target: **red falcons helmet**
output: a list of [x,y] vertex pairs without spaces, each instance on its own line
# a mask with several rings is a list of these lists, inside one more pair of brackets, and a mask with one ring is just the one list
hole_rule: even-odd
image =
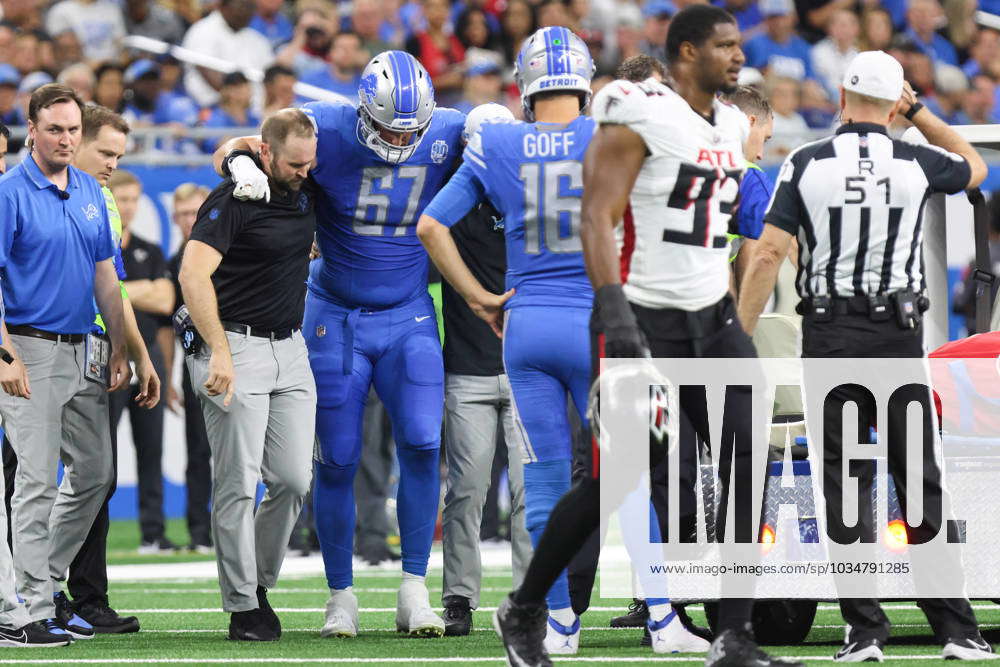
[[601,449],[602,455],[628,455],[628,448],[639,444],[629,437],[629,442],[611,442],[606,428],[602,428],[601,407],[602,391],[606,392],[604,400],[605,418],[612,413],[619,414],[632,425],[648,424],[649,445],[661,447],[667,452],[676,446],[678,438],[678,422],[672,416],[677,407],[676,388],[656,367],[651,359],[616,359],[605,368],[591,386],[588,404],[588,416],[593,436]]

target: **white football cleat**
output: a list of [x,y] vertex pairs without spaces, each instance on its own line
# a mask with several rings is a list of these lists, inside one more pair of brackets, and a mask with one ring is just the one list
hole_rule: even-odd
[[996,660],[999,656],[993,652],[992,646],[980,637],[975,639],[970,638],[956,639],[949,638],[942,651],[942,655],[944,659],[953,660]]
[[550,615],[547,620],[546,633],[544,641],[544,646],[547,652],[552,655],[575,655],[579,647],[581,623],[578,616],[571,626],[563,626]]
[[693,634],[684,627],[677,615],[676,611],[672,611],[660,621],[647,620],[647,627],[650,633],[651,643],[654,653],[660,654],[669,653],[707,653],[710,647],[710,642]]
[[326,605],[326,621],[320,632],[321,637],[356,637],[358,632],[358,605],[356,596],[349,589],[332,593]]
[[410,636],[421,637],[440,637],[444,635],[445,627],[444,621],[432,610],[429,601],[429,594],[425,584],[421,581],[403,581],[398,592],[396,622],[397,632],[407,632]]

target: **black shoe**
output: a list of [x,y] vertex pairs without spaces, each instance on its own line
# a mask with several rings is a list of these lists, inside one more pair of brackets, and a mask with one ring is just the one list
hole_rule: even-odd
[[96,633],[103,634],[121,634],[138,632],[140,628],[139,621],[136,616],[121,617],[116,611],[106,604],[85,603],[74,607],[77,614],[91,625]]
[[0,626],[0,646],[13,647],[47,647],[66,646],[72,643],[72,637],[66,632],[53,623],[49,626],[43,621],[35,621],[15,630],[10,628]]
[[443,617],[445,624],[445,636],[466,636],[470,634],[473,626],[473,617],[469,599],[461,596],[448,596],[443,599],[444,607],[444,612]]
[[884,645],[882,641],[876,638],[847,643],[836,653],[833,659],[837,662],[881,662],[885,659],[882,650]]
[[260,609],[251,610],[232,613],[229,629],[229,639],[241,641],[278,641],[278,636],[268,624]]
[[774,658],[759,648],[753,639],[748,625],[743,631],[725,630],[714,640],[708,652],[704,665],[709,667],[803,667],[803,662]]
[[281,638],[281,626],[279,618],[271,606],[267,598],[267,591],[261,586],[257,586],[257,598],[259,606],[259,610],[264,621],[277,637]]
[[54,619],[60,628],[66,631],[75,639],[90,639],[95,635],[95,631],[92,625],[77,614],[65,593],[60,592],[52,596],[56,611]]
[[519,605],[514,602],[511,594],[504,598],[493,615],[493,625],[505,647],[508,663],[522,667],[552,667],[552,662],[544,647],[548,612],[544,604],[533,607]]
[[645,600],[634,599],[628,608],[628,613],[611,619],[609,625],[613,628],[645,627],[649,617],[649,610]]

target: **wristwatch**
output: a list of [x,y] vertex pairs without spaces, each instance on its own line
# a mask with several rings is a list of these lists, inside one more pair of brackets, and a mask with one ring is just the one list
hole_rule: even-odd
[[924,108],[924,104],[918,101],[911,106],[903,115],[907,120],[912,121],[913,117],[921,110]]
[[0,347],[0,359],[8,364],[13,364],[14,358],[9,351],[4,348]]

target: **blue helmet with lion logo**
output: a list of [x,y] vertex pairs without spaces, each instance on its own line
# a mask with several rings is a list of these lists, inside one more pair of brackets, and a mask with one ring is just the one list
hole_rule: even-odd
[[[394,164],[405,162],[417,148],[430,124],[435,106],[433,87],[429,75],[421,64],[410,54],[400,51],[386,51],[374,57],[363,70],[359,87],[359,110],[358,139],[385,161]],[[396,146],[381,136],[380,130],[387,130],[394,133],[411,133],[407,144]]]

